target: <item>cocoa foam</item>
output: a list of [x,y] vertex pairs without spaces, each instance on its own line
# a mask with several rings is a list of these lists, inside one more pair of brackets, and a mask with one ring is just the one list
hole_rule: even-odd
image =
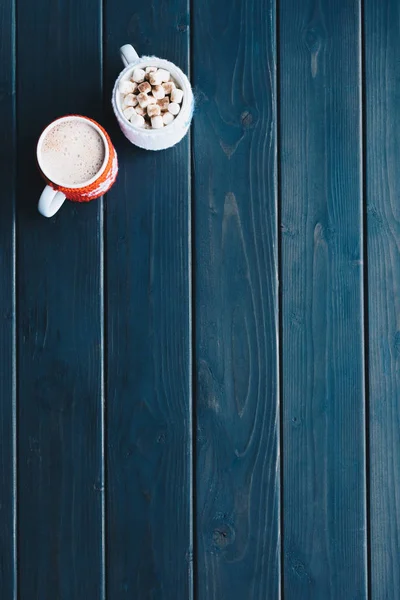
[[96,129],[89,124],[77,119],[60,123],[56,125],[48,132],[43,141],[41,151],[41,160],[43,169],[48,178],[56,183],[61,182],[65,185],[74,185],[83,184],[93,178],[100,170],[103,164],[105,156],[105,149],[103,139]]

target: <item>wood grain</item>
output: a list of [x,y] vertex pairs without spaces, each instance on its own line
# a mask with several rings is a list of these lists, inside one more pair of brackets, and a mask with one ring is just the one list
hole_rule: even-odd
[[400,31],[400,4],[394,0],[379,3],[366,0],[365,11],[366,138],[369,297],[369,388],[370,410],[370,494],[371,558],[371,595],[376,600],[398,597],[400,586],[400,565],[398,559],[400,552],[400,434],[398,425],[400,416],[400,300],[399,296],[400,276],[399,248],[400,240],[399,213],[400,176],[399,167],[400,129],[399,83],[400,79],[400,51],[398,42]]
[[255,599],[278,598],[280,593],[278,364],[277,257],[276,112],[276,72],[275,3],[269,0],[247,0],[223,5],[207,0],[194,3],[194,80],[198,102],[194,126],[195,281],[197,453],[197,590],[199,599]]
[[282,0],[280,11],[280,69],[282,220],[282,350],[283,454],[284,591],[286,600],[367,598],[364,353],[363,344],[363,272],[361,82],[361,43],[360,2],[326,2]]
[[[192,598],[192,511],[191,386],[190,238],[190,167],[188,138],[172,149],[160,152],[146,152],[131,145],[113,125],[120,161],[119,182],[107,196],[107,238],[106,265],[108,332],[107,437],[108,441],[107,552],[108,594],[114,600],[126,598],[172,600]],[[120,2],[118,12],[111,2],[105,9],[105,35],[106,97],[111,97],[112,86],[122,66],[118,54],[119,46],[131,42],[140,55],[154,55],[171,60],[188,72],[189,24],[188,4],[180,0],[167,3]],[[110,124],[116,122],[110,111]]]
[[16,457],[15,446],[16,405],[15,382],[16,373],[15,348],[15,216],[16,152],[15,87],[15,4],[13,0],[3,0],[0,4],[0,29],[1,33],[0,50],[0,174],[1,188],[0,211],[0,593],[2,600],[14,600],[16,596],[16,555],[15,532],[16,517],[15,490]]
[[18,84],[17,93],[18,140],[18,207],[17,250],[18,308],[18,516],[19,596],[23,599],[42,600],[103,598],[102,511],[104,490],[102,451],[102,378],[101,201],[79,206],[67,201],[54,219],[48,220],[37,214],[36,204],[43,185],[35,169],[35,143],[43,127],[56,117],[71,113],[85,114],[99,118],[102,101],[101,76],[101,4],[96,0],[84,2],[41,0],[39,5],[28,0],[18,0],[17,39]]

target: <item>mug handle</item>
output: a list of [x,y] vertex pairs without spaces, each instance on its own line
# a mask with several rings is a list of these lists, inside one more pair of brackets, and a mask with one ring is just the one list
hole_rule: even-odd
[[120,53],[122,61],[125,67],[138,60],[139,56],[131,44],[126,44],[120,48]]
[[56,212],[60,209],[66,198],[66,196],[61,192],[54,190],[51,186],[47,185],[44,189],[40,197],[38,205],[38,211],[44,216],[48,218],[54,216]]

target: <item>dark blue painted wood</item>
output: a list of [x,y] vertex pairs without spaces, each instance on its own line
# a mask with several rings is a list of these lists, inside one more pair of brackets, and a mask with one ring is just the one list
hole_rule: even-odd
[[55,218],[48,220],[38,215],[36,205],[43,184],[35,170],[35,142],[43,127],[55,117],[73,112],[99,117],[102,101],[101,74],[101,2],[89,0],[83,4],[68,0],[62,2],[18,0],[18,81],[17,92],[18,148],[17,274],[18,288],[18,527],[19,591],[21,599],[43,600],[68,599],[99,599],[103,597],[102,516],[103,489],[102,438],[102,291],[101,286],[102,216],[101,203],[97,201],[83,206],[67,202]]
[[[141,53],[168,57],[189,70],[190,15],[187,1],[106,4],[103,23],[100,0],[85,3],[17,0],[17,114],[15,110],[14,0],[0,2],[0,395],[0,600],[17,600],[17,550],[20,600],[95,599],[110,598],[193,599],[192,530],[191,236],[189,139],[166,153],[146,153],[130,146],[117,128],[108,103],[119,67],[118,46],[132,41]],[[234,0],[231,4],[194,0],[192,44],[197,103],[194,130],[194,295],[197,417],[196,582],[198,600],[278,599],[280,570],[278,433],[276,71],[274,0]],[[282,331],[284,596],[286,600],[367,599],[362,240],[361,37],[360,1],[280,0],[279,22],[281,225]],[[398,337],[399,239],[397,207],[399,194],[399,3],[365,0],[366,171],[368,210],[371,598],[396,600],[400,586],[399,531]],[[107,107],[105,124],[114,137],[121,162],[120,179],[108,196],[104,274],[102,202],[79,207],[69,203],[49,221],[37,216],[36,203],[43,184],[35,171],[34,146],[42,127],[57,115],[78,111],[101,119],[103,101]],[[107,401],[107,495],[104,488],[103,409]],[[18,487],[18,549],[16,539],[15,483]],[[106,90],[102,97],[102,52],[105,56]],[[16,179],[18,195],[16,248],[14,209]],[[106,351],[103,342],[103,321],[106,327]]]
[[[190,170],[188,137],[173,149],[161,152],[145,152],[132,146],[113,125],[120,159],[120,177],[118,183],[107,196],[107,236],[106,265],[108,333],[107,398],[107,466],[107,568],[108,596],[113,600],[132,598],[138,599],[187,600],[192,597],[191,448],[191,336],[190,290]],[[124,43],[133,43],[140,54],[153,54],[170,59],[188,72],[189,16],[187,2],[175,0],[169,3],[128,1],[119,4],[118,11],[111,2],[106,6],[105,31],[106,98],[111,97],[112,84],[122,68],[117,50]],[[111,113],[109,123],[115,123]]]
[[366,134],[369,310],[369,388],[370,410],[370,501],[371,553],[371,594],[374,599],[381,600],[398,597],[400,588],[400,500],[399,496],[400,478],[400,433],[399,429],[400,405],[400,311],[399,296],[400,274],[400,238],[399,215],[400,180],[400,50],[399,45],[400,23],[400,4],[394,0],[379,3],[366,0],[364,13],[365,17]]
[[283,470],[283,513],[284,589],[286,600],[338,598],[367,598],[364,354],[363,343],[362,150],[361,129],[361,33],[360,2],[325,2],[282,0],[280,14],[280,69],[282,220],[282,334]]
[[12,600],[16,599],[15,526],[16,515],[15,506],[15,425],[16,421],[15,404],[15,280],[14,272],[15,252],[15,174],[16,163],[15,124],[15,5],[13,0],[3,0],[0,4],[0,169],[1,192],[0,201],[0,595],[2,600]]
[[197,426],[197,592],[200,600],[215,598],[250,600],[280,597],[279,492],[278,440],[279,436],[278,397],[277,224],[276,147],[276,78],[275,3],[270,0],[248,0],[222,4],[208,0],[194,3],[194,80],[199,101],[194,125],[195,279]]

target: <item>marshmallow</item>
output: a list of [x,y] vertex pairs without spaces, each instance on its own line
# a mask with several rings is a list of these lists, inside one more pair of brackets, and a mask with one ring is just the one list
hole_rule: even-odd
[[148,95],[149,103],[150,104],[155,104],[157,103],[157,99],[151,94]]
[[129,121],[131,117],[131,116],[136,113],[133,107],[129,106],[123,110],[124,115]]
[[139,92],[143,93],[147,93],[151,91],[151,85],[146,81],[138,85],[138,88]]
[[155,72],[157,71],[157,67],[146,67],[146,73],[145,78],[148,82],[150,78],[150,74]]
[[175,118],[171,113],[167,111],[167,112],[164,113],[162,117],[164,125],[167,125],[171,123]]
[[170,81],[162,83],[162,86],[166,95],[170,95],[175,88],[176,87],[174,82],[173,81]]
[[158,69],[157,73],[161,78],[162,82],[168,82],[170,79],[170,72],[167,71],[163,69]]
[[133,81],[139,83],[143,82],[145,78],[145,72],[144,70],[139,68],[135,68],[133,72],[132,77]]
[[157,103],[160,107],[162,112],[168,110],[169,100],[168,96],[163,98],[157,101]]
[[132,94],[129,94],[124,97],[123,104],[124,107],[135,106],[138,104],[138,100],[136,95]]
[[159,106],[156,104],[152,104],[147,106],[147,114],[151,117],[159,116],[161,114],[161,110]]
[[150,102],[149,97],[146,93],[141,92],[143,93],[138,94],[137,98],[140,106],[141,107],[145,109]]
[[142,107],[138,106],[136,106],[135,109],[135,111],[138,115],[143,116],[145,115],[145,111]]
[[163,81],[162,76],[162,72],[161,74],[159,69],[158,71],[150,73],[149,78],[150,84],[153,86],[157,85],[161,85]]
[[173,103],[177,103],[179,104],[182,102],[183,98],[183,91],[180,89],[175,88],[171,93],[171,100]]
[[122,95],[130,94],[135,90],[134,83],[128,80],[121,80],[119,84],[119,90]]
[[165,94],[164,87],[163,89],[162,85],[154,85],[152,89],[152,93],[153,95],[157,100],[160,99],[164,98]]
[[134,126],[139,127],[143,127],[145,123],[143,116],[141,116],[135,113],[135,114],[131,116],[130,121]]
[[133,92],[136,92],[137,94],[138,84],[132,80],[132,77],[130,81],[133,87]]
[[168,110],[171,114],[175,116],[179,113],[180,109],[180,105],[174,102],[171,102],[168,106]]
[[164,126],[162,117],[160,116],[156,116],[152,118],[151,119],[151,124],[153,129],[158,129],[163,127]]

